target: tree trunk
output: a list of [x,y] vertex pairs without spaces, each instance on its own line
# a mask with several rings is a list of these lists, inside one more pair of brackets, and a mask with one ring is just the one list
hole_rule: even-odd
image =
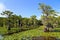
[[49,32],[49,28],[44,28],[44,32]]
[[21,21],[19,19],[19,27],[21,27]]

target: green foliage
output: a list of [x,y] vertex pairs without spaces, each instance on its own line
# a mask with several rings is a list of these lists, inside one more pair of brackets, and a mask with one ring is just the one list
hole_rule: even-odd
[[7,28],[5,27],[0,27],[0,34],[2,34],[2,35],[7,33]]
[[42,11],[42,15],[43,14],[41,18],[42,22],[45,27],[45,28],[44,32],[46,29],[46,31],[50,29],[51,28],[55,28],[53,27],[57,26],[56,15],[57,17],[57,12],[50,7],[51,6],[41,3],[40,2],[39,7]]
[[[7,10],[2,12],[1,14],[4,15],[8,16],[6,18],[2,17],[0,17],[0,34],[7,34],[9,32],[10,33],[14,33],[12,35],[8,35],[4,36],[4,40],[32,40],[30,39],[34,36],[48,36],[46,37],[51,36],[52,36],[60,38],[59,34],[60,36],[60,31],[58,33],[58,29],[59,31],[60,29],[60,28],[57,28],[60,27],[60,16],[56,17],[56,13],[55,10],[54,10],[48,5],[43,4],[39,4],[39,7],[42,11],[43,15],[41,16],[41,20],[38,20],[36,17],[36,15],[33,15],[29,17],[31,18],[23,17],[20,15],[13,14],[13,12]],[[51,29],[49,29],[49,25],[50,23],[51,25],[50,26],[53,25],[51,26],[56,27],[55,29],[54,27],[54,31],[56,32],[43,32],[44,27],[47,25],[48,25],[47,29],[48,27],[49,30],[53,30]],[[43,26],[40,25],[45,25]],[[39,27],[40,26],[42,27]],[[35,30],[35,28],[36,28],[36,29]],[[30,30],[31,29],[33,30]],[[29,31],[26,31],[27,30]],[[19,32],[19,33],[18,34],[18,32]]]
[[31,40],[33,39],[29,36],[25,37],[27,36],[23,37],[22,36],[21,40]]
[[[4,11],[0,14],[8,16],[4,18],[5,17],[0,17],[1,22],[0,20],[0,25],[3,29],[5,27],[7,31],[7,34],[9,32],[10,33],[18,31],[16,32],[20,31],[23,31],[32,29],[37,28],[38,24],[40,26],[42,24],[40,20],[37,20],[35,15],[33,15],[29,18],[24,17],[24,18],[20,15],[13,14],[13,12],[7,10],[5,11]],[[2,32],[2,31],[1,30],[1,32]]]
[[[28,39],[33,37],[36,36],[43,36],[47,37],[50,36],[60,38],[60,32],[43,32],[44,26],[42,26],[40,27],[35,29],[22,32],[8,36],[5,36],[4,40],[12,40],[16,39],[20,40],[23,39],[27,39],[28,36]],[[59,29],[60,31],[60,28],[54,28],[55,31],[55,29],[58,30]]]
[[11,28],[10,32],[14,33],[12,32],[17,32],[21,29],[19,28]]

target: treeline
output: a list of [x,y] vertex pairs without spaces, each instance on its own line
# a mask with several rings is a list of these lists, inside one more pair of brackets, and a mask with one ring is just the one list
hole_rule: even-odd
[[0,14],[2,15],[6,15],[8,17],[0,17],[0,27],[6,27],[9,32],[11,31],[9,30],[14,31],[12,30],[13,28],[15,32],[16,31],[18,30],[19,31],[23,31],[36,28],[42,25],[42,24],[41,20],[38,20],[35,15],[33,15],[29,18],[23,17],[20,15],[13,14],[13,12],[9,11],[4,11]]

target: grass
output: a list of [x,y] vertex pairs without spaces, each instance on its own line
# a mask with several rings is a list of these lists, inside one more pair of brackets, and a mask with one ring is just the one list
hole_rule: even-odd
[[7,33],[7,28],[5,27],[0,27],[0,34],[4,34]]
[[[15,40],[13,39],[21,40],[21,38],[29,36],[29,37],[38,36],[51,36],[55,37],[60,38],[60,32],[43,32],[44,27],[42,26],[40,27],[39,28],[26,31],[17,33],[15,33],[11,35],[4,36],[4,40]],[[60,30],[60,28],[56,28],[53,30],[57,29],[55,30]]]

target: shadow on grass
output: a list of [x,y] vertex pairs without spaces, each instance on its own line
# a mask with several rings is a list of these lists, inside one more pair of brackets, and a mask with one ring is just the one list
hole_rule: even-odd
[[50,37],[41,36],[39,37],[32,37],[32,40],[59,40],[57,39],[55,38],[57,37],[52,37],[48,36]]
[[52,30],[54,31],[50,31],[53,32],[60,32],[60,30]]

